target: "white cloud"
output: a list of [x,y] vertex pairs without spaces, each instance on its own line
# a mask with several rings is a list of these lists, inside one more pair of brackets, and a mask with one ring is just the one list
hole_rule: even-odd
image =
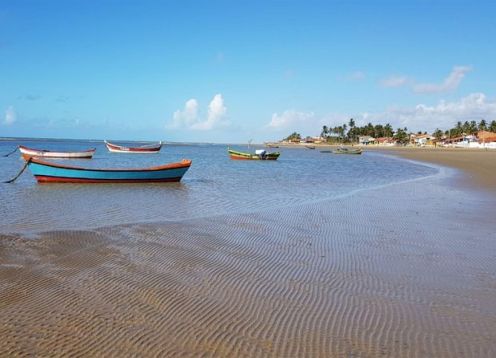
[[302,124],[307,124],[315,119],[315,116],[313,112],[298,112],[294,110],[285,110],[282,114],[274,113],[270,122],[267,126],[274,129],[285,129],[301,125]]
[[471,71],[473,67],[467,66],[454,66],[450,74],[445,79],[442,83],[438,84],[431,84],[427,83],[421,84],[417,84],[413,86],[413,91],[417,93],[440,93],[452,91],[457,89],[465,75],[467,73]]
[[13,106],[9,106],[6,111],[5,114],[4,124],[7,125],[11,125],[16,121],[17,117],[17,115]]
[[391,76],[387,78],[380,81],[381,86],[390,88],[399,87],[403,86],[409,83],[409,81],[408,77],[404,76]]
[[172,127],[179,127],[183,126],[189,127],[197,122],[198,118],[198,103],[196,99],[190,99],[186,102],[184,110],[178,110],[174,112],[173,117],[173,123]]
[[487,99],[486,95],[482,93],[474,93],[455,101],[449,102],[442,100],[435,105],[431,105],[419,104],[411,108],[392,107],[383,112],[373,113],[364,113],[356,117],[358,125],[366,124],[364,122],[380,123],[384,124],[388,122],[392,124],[394,128],[407,126],[409,130],[423,130],[432,131],[437,128],[446,129],[451,128],[458,121],[468,121],[475,120],[478,122],[483,118],[489,121],[496,119],[496,99],[492,100]]
[[200,121],[196,123],[191,126],[192,129],[203,130],[209,130],[218,127],[227,125],[227,121],[225,120],[227,109],[224,105],[223,98],[221,94],[216,94],[210,103],[208,109],[208,116],[206,121]]
[[167,126],[171,128],[184,128],[196,130],[208,130],[229,125],[229,121],[227,119],[227,108],[224,104],[224,100],[221,94],[216,94],[208,106],[208,114],[205,120],[202,119],[199,113],[199,102],[195,99],[191,99],[187,101],[183,110],[174,111],[172,124]]
[[415,93],[421,94],[442,93],[453,91],[457,89],[465,75],[472,70],[472,66],[454,66],[450,74],[445,78],[443,82],[439,84],[427,83],[418,83],[411,77],[400,75],[395,75],[382,79],[379,83],[382,87],[393,88],[408,86]]

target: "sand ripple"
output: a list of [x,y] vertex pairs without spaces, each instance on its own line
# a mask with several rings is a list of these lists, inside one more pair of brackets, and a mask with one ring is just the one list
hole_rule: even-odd
[[[108,227],[92,231],[64,231],[41,234],[36,240],[10,236],[0,238],[0,355],[25,356],[201,356],[232,357],[255,356],[306,357],[357,356],[417,357],[496,356],[496,281],[495,238],[489,226],[482,226],[477,212],[460,204],[454,226],[445,227],[436,212],[439,208],[436,203],[420,212],[413,207],[378,203],[372,193],[363,193],[354,198],[245,215],[228,215],[179,222]],[[385,200],[397,204],[398,191]],[[478,238],[469,235],[477,226]],[[423,199],[418,191],[415,200]]]

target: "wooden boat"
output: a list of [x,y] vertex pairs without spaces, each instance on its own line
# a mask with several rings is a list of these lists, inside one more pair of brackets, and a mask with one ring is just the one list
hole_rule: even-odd
[[107,148],[110,152],[121,153],[136,153],[141,154],[158,153],[160,150],[162,146],[162,141],[157,144],[145,145],[137,147],[130,147],[122,146],[110,143],[111,142],[104,141],[107,147]]
[[237,151],[228,148],[228,152],[231,159],[234,160],[277,160],[281,153],[277,152],[268,153],[264,150],[260,150],[255,153],[249,153]]
[[138,183],[161,182],[179,182],[189,168],[192,162],[191,160],[183,160],[180,162],[167,164],[153,167],[138,169],[97,169],[63,165],[41,160],[33,157],[27,163],[32,173],[35,177],[38,183]]
[[342,147],[338,147],[337,149],[332,152],[335,154],[353,154],[357,155],[362,154],[362,149],[360,148],[354,148]]
[[45,158],[65,158],[72,159],[88,159],[92,158],[93,154],[95,153],[96,149],[93,148],[85,151],[68,152],[52,151],[46,150],[42,150],[30,148],[20,145],[19,149],[23,158],[27,160],[32,157]]

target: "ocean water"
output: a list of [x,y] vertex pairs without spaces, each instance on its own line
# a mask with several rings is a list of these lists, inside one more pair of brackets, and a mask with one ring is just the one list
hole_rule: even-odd
[[[98,150],[92,160],[56,160],[76,165],[103,168],[147,167],[192,158],[193,164],[180,183],[144,184],[38,184],[28,170],[13,184],[0,184],[0,233],[49,231],[63,229],[86,229],[127,223],[176,221],[225,214],[248,213],[341,197],[363,190],[438,174],[437,168],[366,151],[361,156],[347,155],[336,155],[303,148],[289,148],[269,149],[282,152],[278,161],[233,161],[228,158],[226,145],[210,145],[206,144],[184,145],[166,144],[159,154],[125,154],[109,153],[102,142],[33,140],[0,141],[0,155],[6,154],[20,144],[39,149],[56,150],[82,150],[94,147]],[[18,152],[8,157],[0,157],[0,180],[5,181],[16,175],[24,163]],[[232,145],[232,149],[249,150],[245,147]],[[254,151],[256,147],[248,149]]]

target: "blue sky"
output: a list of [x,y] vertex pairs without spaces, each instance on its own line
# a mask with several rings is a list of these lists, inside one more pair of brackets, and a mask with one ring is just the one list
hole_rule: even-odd
[[496,20],[496,5],[490,1],[122,1],[0,1],[0,136],[220,142],[275,141],[296,130],[304,135],[319,135],[322,125],[337,126],[352,117],[360,124],[389,122],[396,128],[405,126],[414,131],[448,127],[459,120],[496,120]]

